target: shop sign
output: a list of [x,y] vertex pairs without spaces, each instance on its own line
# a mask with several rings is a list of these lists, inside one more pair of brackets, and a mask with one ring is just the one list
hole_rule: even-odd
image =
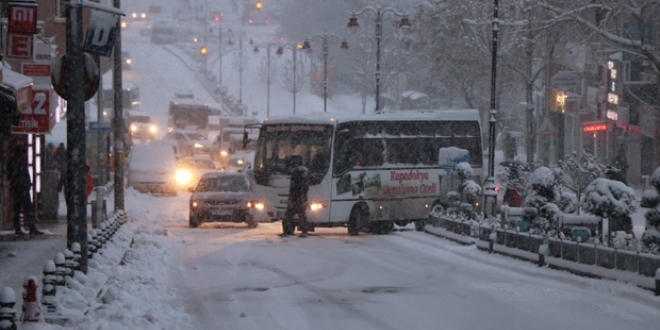
[[591,133],[596,132],[607,131],[608,128],[606,123],[604,122],[587,122],[582,125],[582,131],[586,133]]
[[35,134],[49,133],[54,125],[56,120],[51,105],[52,90],[36,90],[32,91],[31,87],[25,87],[17,92],[17,103],[20,113],[20,121],[18,126],[12,127],[12,133]]

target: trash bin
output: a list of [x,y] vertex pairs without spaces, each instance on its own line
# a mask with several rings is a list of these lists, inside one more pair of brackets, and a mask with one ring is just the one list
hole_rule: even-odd
[[42,171],[40,175],[41,185],[41,191],[38,196],[38,213],[39,219],[55,221],[57,220],[59,204],[59,193],[57,189],[59,180],[59,171],[50,170],[48,171]]

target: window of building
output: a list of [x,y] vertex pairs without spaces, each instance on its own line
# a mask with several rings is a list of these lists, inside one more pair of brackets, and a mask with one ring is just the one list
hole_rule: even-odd
[[65,23],[66,21],[66,9],[67,1],[63,0],[56,0],[56,14],[54,19],[56,22]]

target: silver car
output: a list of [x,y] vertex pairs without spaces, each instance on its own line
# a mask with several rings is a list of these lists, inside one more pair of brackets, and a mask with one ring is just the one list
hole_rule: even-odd
[[246,222],[249,228],[255,228],[258,224],[255,220],[252,213],[253,203],[251,199],[250,185],[247,177],[242,173],[213,172],[204,174],[199,181],[196,187],[188,190],[192,192],[189,207],[189,227],[194,228],[205,222]]

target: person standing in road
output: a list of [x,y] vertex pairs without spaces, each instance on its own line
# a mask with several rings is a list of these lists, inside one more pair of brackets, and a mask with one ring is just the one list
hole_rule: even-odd
[[309,226],[306,215],[308,186],[308,168],[302,165],[302,158],[296,157],[292,162],[293,169],[290,183],[289,194],[287,202],[287,207],[282,224],[283,228],[283,233],[279,235],[283,237],[294,234],[295,224],[293,219],[294,215],[298,217],[299,228],[302,230],[300,237],[308,237]]
[[7,168],[10,181],[10,190],[13,201],[13,215],[15,234],[21,236],[25,236],[20,221],[20,216],[23,212],[25,222],[28,226],[30,235],[42,235],[43,233],[36,228],[35,220],[35,208],[30,195],[31,181],[27,161],[27,151],[25,146],[20,145],[15,148],[15,154],[12,159],[12,163],[8,164]]

